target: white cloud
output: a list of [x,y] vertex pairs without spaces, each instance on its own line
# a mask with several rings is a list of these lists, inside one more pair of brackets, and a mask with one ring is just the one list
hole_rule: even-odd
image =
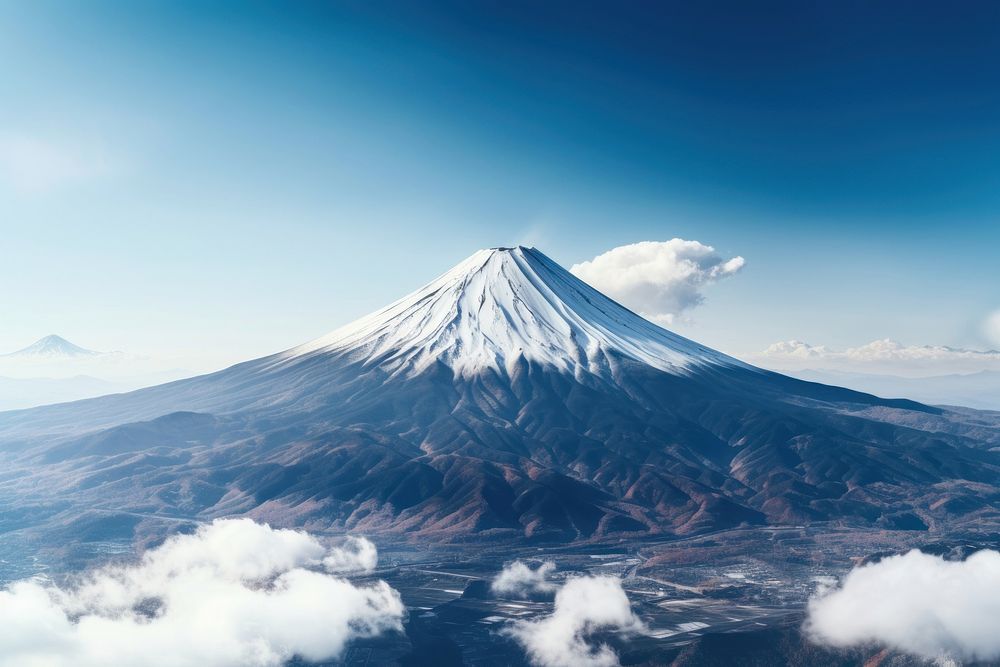
[[491,585],[493,592],[503,595],[511,595],[519,597],[527,597],[533,594],[553,592],[556,588],[555,584],[548,581],[548,577],[555,569],[555,564],[549,561],[541,563],[536,569],[531,569],[529,565],[521,561],[515,561],[507,565],[503,569],[494,579]]
[[745,260],[738,256],[727,260],[717,254],[714,248],[699,242],[675,238],[664,242],[647,241],[614,248],[590,260],[571,266],[571,272],[597,289],[653,321],[668,324],[685,311],[701,304],[704,300],[702,288],[737,273],[744,267]]
[[897,360],[903,361],[920,360],[940,360],[990,358],[1000,359],[1000,353],[993,351],[981,351],[940,346],[925,345],[917,346],[912,345],[907,346],[890,339],[880,339],[859,347],[847,349],[844,353],[848,358],[860,361],[874,361]]
[[806,630],[815,641],[839,647],[875,642],[930,660],[994,660],[1000,657],[1000,635],[997,631],[997,620],[1000,616],[1000,551],[979,551],[963,562],[953,562],[914,550],[902,556],[896,556],[858,568],[849,573],[839,587],[822,591],[810,601]]
[[191,535],[175,536],[131,566],[104,567],[64,586],[41,580],[20,581],[0,591],[0,665],[34,667],[121,667],[134,665],[184,667],[279,666],[296,656],[312,661],[336,658],[350,639],[400,630],[404,609],[398,593],[382,580],[364,587],[315,569],[326,563],[368,569],[374,549],[367,541],[353,544],[348,554],[329,549],[304,531],[279,530],[245,519],[216,521]]
[[111,171],[111,163],[106,153],[96,146],[86,146],[76,143],[60,143],[25,134],[6,133],[0,135],[0,182],[4,182],[17,192],[32,194],[45,193],[62,186],[86,181],[104,176]]
[[921,373],[949,373],[972,372],[1000,368],[1000,351],[990,350],[983,351],[934,345],[905,345],[891,339],[881,339],[856,347],[838,350],[794,340],[775,343],[766,348],[759,357],[762,364],[782,368],[814,368],[818,367],[871,372],[883,372],[904,374]]
[[633,613],[627,596],[618,577],[579,577],[569,579],[556,594],[553,613],[539,620],[531,621],[516,621],[506,631],[524,647],[532,663],[544,667],[610,667],[619,664],[617,654],[606,644],[594,646],[587,639],[596,631],[613,631],[630,634],[646,631],[642,621]]
[[763,351],[764,356],[779,357],[787,357],[799,359],[815,359],[827,357],[829,353],[825,346],[814,346],[802,341],[794,340],[776,342],[768,347]]
[[378,561],[377,549],[373,543],[366,539],[351,536],[347,538],[345,545],[340,548],[330,550],[323,560],[323,567],[327,572],[338,573],[370,572],[375,569]]

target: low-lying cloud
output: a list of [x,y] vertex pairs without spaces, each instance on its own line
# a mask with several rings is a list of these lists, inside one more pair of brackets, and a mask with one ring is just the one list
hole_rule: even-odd
[[1000,616],[1000,551],[979,551],[963,562],[949,561],[914,550],[904,555],[891,557],[876,563],[857,568],[847,575],[839,587],[822,591],[810,601],[806,631],[817,642],[840,647],[876,642],[929,660],[994,660],[1000,657],[1000,635],[997,631],[997,620]]
[[556,586],[548,580],[549,575],[555,570],[555,564],[549,561],[543,562],[533,569],[527,564],[521,561],[515,561],[505,566],[501,572],[495,577],[491,584],[492,591],[497,594],[519,597],[529,597],[533,595],[550,593],[556,590]]
[[543,667],[612,667],[619,664],[618,657],[611,647],[604,644],[594,645],[589,638],[596,632],[615,632],[630,634],[645,632],[645,626],[633,612],[627,596],[618,577],[586,577],[570,578],[556,593],[553,613],[538,620],[516,621],[505,631],[523,646],[533,664]]
[[827,368],[874,372],[894,372],[898,374],[972,372],[990,369],[1000,369],[1000,351],[990,350],[983,351],[935,345],[905,345],[891,339],[880,339],[861,346],[839,350],[795,340],[784,341],[772,344],[763,351],[761,358],[763,362],[787,368]]
[[37,579],[15,583],[0,592],[0,666],[110,667],[142,665],[150,667],[268,667],[282,665],[297,656],[309,661],[334,660],[350,640],[400,630],[405,609],[398,593],[382,580],[362,587],[324,570],[361,572],[373,569],[376,560],[374,544],[356,538],[344,549],[327,547],[302,531],[277,530],[245,519],[216,521],[193,534],[172,537],[131,566],[105,566],[65,585]]
[[704,299],[702,291],[705,287],[739,272],[745,264],[744,258],[739,256],[726,259],[719,255],[713,247],[698,242],[675,238],[664,242],[647,241],[616,247],[590,260],[571,266],[571,272],[597,289],[651,320],[662,324],[670,324],[682,313],[703,303]]
[[378,558],[377,550],[374,544],[367,539],[349,536],[343,545],[338,548],[329,550],[323,558],[322,563],[325,570],[331,573],[345,573],[370,572],[377,566]]

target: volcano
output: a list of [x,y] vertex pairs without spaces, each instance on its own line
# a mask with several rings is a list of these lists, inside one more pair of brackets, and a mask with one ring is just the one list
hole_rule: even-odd
[[52,334],[39,339],[29,346],[11,353],[0,355],[9,358],[44,358],[48,359],[88,357],[101,354],[97,352],[83,348],[57,335]]
[[582,282],[535,248],[483,249],[411,295],[308,344],[211,374],[120,395],[0,414],[0,456],[8,473],[0,481],[0,495],[32,508],[59,499],[63,518],[81,510],[198,519],[242,515],[284,525],[451,540],[519,540],[560,542],[685,535],[742,526],[823,524],[931,531],[960,524],[997,525],[1000,432],[971,411],[954,411],[802,381],[754,367],[658,327]]

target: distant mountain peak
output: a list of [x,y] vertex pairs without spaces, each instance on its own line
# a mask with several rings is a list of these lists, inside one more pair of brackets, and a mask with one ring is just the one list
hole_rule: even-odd
[[49,358],[94,356],[101,353],[87,349],[74,344],[59,335],[51,334],[38,340],[34,343],[20,350],[1,356],[12,357],[42,357]]
[[413,373],[440,361],[460,375],[471,375],[487,369],[502,370],[521,358],[565,371],[605,375],[617,357],[629,358],[669,372],[685,373],[701,365],[745,366],[741,362],[657,326],[586,284],[535,248],[520,246],[491,248],[478,251],[430,283],[390,305],[318,339],[282,354],[287,360],[313,354],[337,354],[368,363],[377,363],[395,373]]

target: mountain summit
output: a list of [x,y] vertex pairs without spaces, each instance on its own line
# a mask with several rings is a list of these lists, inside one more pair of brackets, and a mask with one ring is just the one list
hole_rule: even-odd
[[534,248],[482,250],[411,295],[311,343],[202,376],[124,394],[0,415],[0,497],[17,495],[20,508],[68,507],[50,521],[61,530],[79,519],[81,508],[122,516],[121,525],[134,525],[134,515],[199,518],[245,515],[284,525],[453,539],[595,540],[682,535],[746,525],[838,525],[930,530],[939,525],[1000,528],[994,486],[1000,467],[1000,434],[975,416],[789,378],[750,366],[662,329],[591,288]]
[[285,358],[293,359],[314,354],[335,354],[379,364],[394,372],[418,373],[434,362],[442,362],[461,376],[471,376],[488,369],[499,371],[520,358],[566,372],[609,373],[614,357],[628,358],[671,373],[687,373],[702,365],[746,366],[739,361],[660,328],[592,288],[534,248],[518,247],[480,250],[421,289],[372,314],[312,342],[289,351]]
[[73,358],[97,355],[101,353],[80,347],[57,335],[52,334],[44,337],[29,346],[14,352],[0,356],[11,357],[36,358]]

